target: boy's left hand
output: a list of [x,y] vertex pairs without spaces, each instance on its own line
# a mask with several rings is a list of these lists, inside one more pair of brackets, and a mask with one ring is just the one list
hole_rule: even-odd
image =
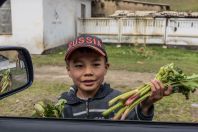
[[151,80],[151,90],[152,92],[150,97],[149,97],[140,104],[140,105],[142,109],[142,111],[146,116],[148,113],[149,108],[154,104],[152,103],[154,103],[161,99],[165,96],[167,96],[171,94],[172,92],[172,87],[170,86],[165,90],[163,85],[160,81],[153,79],[155,80]]

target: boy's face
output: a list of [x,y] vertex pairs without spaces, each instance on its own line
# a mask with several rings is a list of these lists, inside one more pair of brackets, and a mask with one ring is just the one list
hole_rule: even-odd
[[93,52],[82,52],[77,49],[77,50],[72,53],[70,59],[69,59],[67,68],[69,76],[71,77],[74,83],[78,88],[81,92],[85,92],[85,93],[89,92],[93,93],[97,91],[102,83],[105,75],[110,64],[106,63],[105,57],[99,54],[93,50],[90,50]]

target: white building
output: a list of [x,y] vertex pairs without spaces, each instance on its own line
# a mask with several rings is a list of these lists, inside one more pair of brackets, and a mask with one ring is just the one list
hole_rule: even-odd
[[[5,15],[2,20],[1,15],[0,28],[4,30],[0,30],[0,46],[5,45],[23,46],[29,50],[33,54],[40,54],[44,51],[64,44],[75,37],[77,34],[77,19],[84,17],[91,17],[91,0],[7,0],[7,2],[2,6],[0,8],[4,8],[3,10],[8,12],[10,19]],[[8,21],[3,21],[5,19]]]

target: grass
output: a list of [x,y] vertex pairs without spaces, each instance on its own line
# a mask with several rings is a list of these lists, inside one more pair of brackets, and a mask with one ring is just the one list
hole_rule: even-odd
[[144,72],[157,72],[160,67],[166,64],[170,63],[174,63],[180,67],[187,73],[193,73],[198,70],[198,55],[196,51],[191,51],[183,49],[174,49],[172,48],[168,49],[164,49],[160,47],[153,46],[149,48],[153,53],[153,55],[149,57],[143,57],[134,52],[134,47],[128,46],[123,47],[119,49],[117,48],[113,48],[110,46],[108,46],[107,49],[110,57],[109,58],[112,67],[110,68],[115,69],[123,69],[131,71]]
[[[34,104],[41,100],[47,99],[56,102],[61,93],[65,91],[70,87],[63,83],[49,82],[37,81],[35,82],[34,82],[33,86],[28,89],[24,91],[9,97],[5,99],[0,102],[0,110],[1,116],[14,116],[27,117],[31,117],[34,107],[33,109]],[[194,114],[191,107],[191,104],[196,103],[198,102],[198,99],[196,94],[191,95],[189,100],[187,100],[180,94],[175,94],[168,97],[166,97],[160,101],[155,104],[155,112],[154,121],[161,121],[182,122],[198,122],[198,118]],[[120,90],[125,91],[125,88]]]
[[171,10],[182,11],[198,11],[198,7],[197,0],[137,0],[140,1],[144,1],[149,2],[160,3],[169,4],[171,8]]
[[[124,70],[142,72],[157,72],[160,67],[166,64],[173,62],[180,67],[187,73],[193,73],[198,70],[198,52],[196,51],[187,50],[183,49],[179,49],[171,48],[165,49],[160,46],[149,46],[148,51],[149,49],[152,53],[153,54],[149,57],[144,57],[141,55],[136,53],[134,46],[123,46],[120,48],[115,47],[117,46],[110,45],[106,45],[106,49],[109,57],[109,61],[111,65],[109,69]],[[34,66],[50,65],[59,66],[65,66],[64,57],[64,55],[65,49],[60,49],[55,52],[51,54],[46,55],[42,55],[32,56]]]
[[34,108],[33,109],[34,104],[41,100],[48,99],[54,101],[52,102],[56,102],[59,96],[65,91],[69,88],[69,86],[63,83],[50,82],[36,81],[35,81],[31,87],[19,93],[15,94],[0,101],[0,115],[5,116],[12,116],[29,117],[31,116]]
[[61,66],[65,65],[64,58],[64,50],[66,49],[61,49],[53,53],[45,55],[32,55],[32,60],[34,65],[38,66],[47,65],[52,65]]
[[159,121],[182,122],[198,122],[198,116],[196,115],[194,115],[198,112],[198,108],[193,108],[191,105],[198,102],[197,94],[191,94],[190,99],[188,100],[186,100],[184,96],[180,94],[173,94],[173,95],[166,97],[159,101],[155,104],[155,112],[154,121]]
[[[198,71],[198,55],[197,51],[194,51],[182,49],[176,49],[172,48],[164,49],[158,46],[150,46],[144,51],[150,51],[150,56],[146,57],[139,53],[137,53],[138,50],[132,46],[123,46],[120,48],[110,45],[106,45],[106,49],[108,54],[111,65],[111,69],[126,70],[130,71],[149,72],[157,72],[160,67],[165,64],[172,62],[176,63],[179,66],[186,72],[190,74]],[[28,89],[5,99],[0,102],[0,114],[7,116],[21,116],[25,117],[27,116],[31,116],[33,109],[33,105],[39,101],[44,99],[48,99],[56,102],[61,93],[67,90],[69,86],[64,83],[53,82],[39,81],[35,81],[33,85]],[[198,122],[198,119],[196,114],[198,110],[196,108],[192,108],[191,104],[198,102],[197,94],[192,94],[189,100],[185,100],[184,96],[178,94],[174,94],[174,95],[167,97],[156,103],[155,115],[154,120],[157,121],[169,121],[176,122],[174,121],[185,122]],[[51,65],[58,66],[65,66],[64,57],[64,49],[60,49],[48,55],[41,55],[33,56],[33,62],[35,66]],[[127,88],[123,88],[122,91],[126,91]]]

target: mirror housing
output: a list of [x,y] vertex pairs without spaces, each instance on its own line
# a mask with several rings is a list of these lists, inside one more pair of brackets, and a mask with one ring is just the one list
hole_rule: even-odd
[[[33,67],[31,57],[27,49],[26,49],[22,47],[16,47],[0,46],[0,53],[1,57],[0,64],[1,62],[0,69],[1,74],[0,83],[1,92],[0,95],[0,100],[6,97],[16,93],[22,91],[32,85],[33,81],[33,76],[34,78],[33,71]],[[10,83],[11,84],[16,86],[14,88],[10,86],[9,90],[1,90],[6,88],[2,86],[3,76],[6,75],[8,76],[4,78],[9,78],[8,79]],[[20,79],[23,78],[23,81],[19,83],[14,83],[12,82],[13,80],[16,82],[16,79]],[[10,58],[5,56],[11,56],[11,54],[14,54],[12,58],[15,58],[11,61],[8,59]],[[18,67],[19,67],[24,70],[22,70],[18,71],[17,68]],[[18,64],[20,65],[17,65]],[[16,77],[13,77],[14,76]],[[7,79],[4,79],[5,80]]]

